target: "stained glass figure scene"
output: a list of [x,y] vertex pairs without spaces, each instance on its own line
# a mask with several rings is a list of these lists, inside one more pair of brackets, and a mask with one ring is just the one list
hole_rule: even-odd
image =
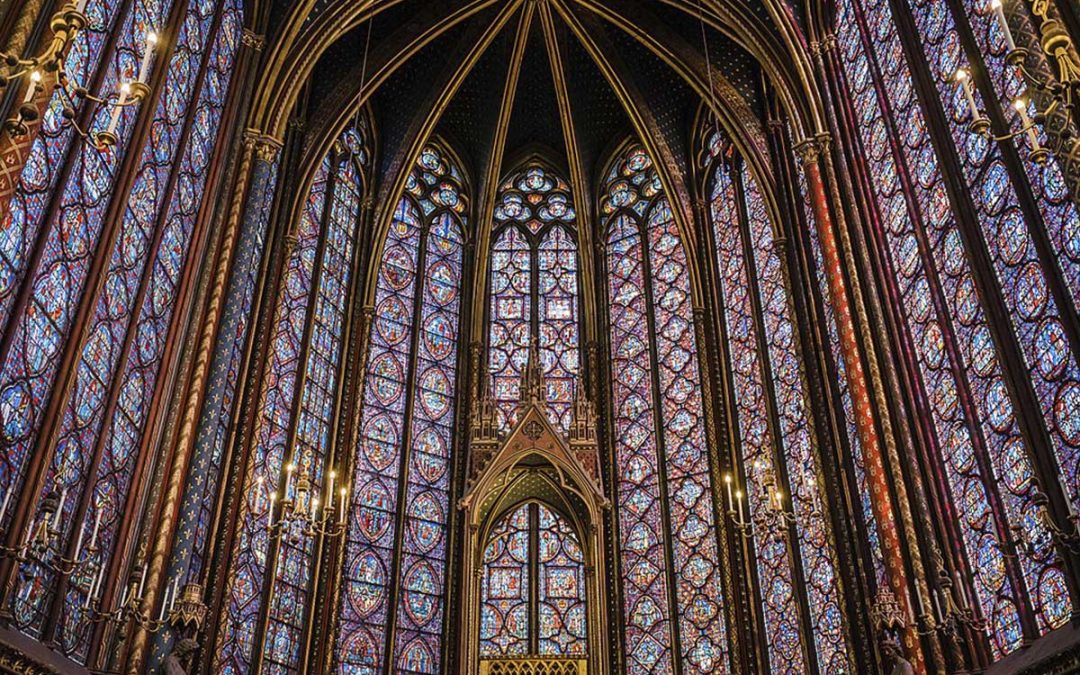
[[585,562],[577,532],[569,521],[543,503],[531,502],[521,505],[501,517],[490,530],[484,547],[481,572],[480,655],[483,660],[512,656],[539,656],[581,658],[587,656],[587,620]]
[[491,248],[488,370],[494,399],[498,408],[500,430],[508,430],[516,420],[519,386],[532,341],[538,341],[549,418],[565,431],[569,429],[575,381],[579,374],[579,295],[577,235],[577,217],[570,188],[557,174],[539,164],[529,164],[500,184],[494,212],[493,243]]

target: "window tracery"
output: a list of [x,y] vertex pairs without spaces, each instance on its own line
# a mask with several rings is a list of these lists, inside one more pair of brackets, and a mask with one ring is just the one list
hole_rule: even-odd
[[565,431],[569,429],[575,380],[579,373],[578,314],[579,301],[577,269],[576,213],[570,188],[564,180],[539,164],[533,163],[513,174],[500,185],[494,215],[491,274],[488,370],[499,415],[499,428],[506,431],[515,423],[521,378],[533,339],[538,340],[549,417]]
[[[430,673],[438,669],[443,648],[442,631],[446,587],[447,525],[450,507],[451,455],[453,449],[460,298],[467,202],[461,174],[450,155],[436,145],[428,145],[408,178],[405,194],[397,205],[379,264],[374,323],[364,387],[359,446],[355,449],[352,502],[347,529],[336,651],[338,672],[380,670],[390,649],[393,667],[400,672]],[[405,509],[404,531],[397,526],[399,509]],[[398,504],[398,493],[404,483],[406,504]],[[402,552],[400,569],[393,563],[396,550]],[[390,634],[398,635],[396,644],[385,644]],[[398,597],[391,597],[390,588],[399,588]]]
[[693,328],[688,261],[670,206],[650,157],[635,143],[619,155],[607,173],[600,207],[606,231],[609,316],[612,360],[617,514],[619,524],[628,673],[666,673],[679,658],[684,672],[724,672],[727,668],[727,641],[712,484],[708,468],[696,340]]

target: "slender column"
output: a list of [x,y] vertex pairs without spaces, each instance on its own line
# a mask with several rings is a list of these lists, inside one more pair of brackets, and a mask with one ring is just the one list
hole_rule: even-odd
[[812,208],[825,262],[829,293],[834,307],[850,390],[855,407],[856,426],[866,455],[868,478],[871,484],[872,508],[881,528],[885,552],[885,561],[893,597],[898,604],[903,626],[901,630],[905,651],[917,673],[927,673],[927,666],[920,647],[919,637],[911,619],[915,615],[911,608],[908,593],[908,575],[904,565],[899,538],[895,525],[897,521],[890,498],[881,440],[876,429],[868,382],[859,355],[859,342],[853,321],[852,303],[842,270],[838,243],[821,172],[820,161],[823,142],[809,139],[796,145],[804,166]]
[[[249,129],[245,135],[239,171],[224,235],[221,255],[218,259],[207,313],[199,339],[199,349],[178,435],[176,457],[181,458],[173,465],[162,511],[164,521],[159,523],[149,559],[146,606],[154,607],[165,573],[166,558],[174,541],[180,545],[170,568],[171,575],[185,569],[191,554],[191,540],[197,520],[186,508],[181,512],[181,498],[200,491],[207,478],[205,468],[212,446],[204,446],[204,431],[215,428],[221,411],[219,386],[223,387],[228,375],[229,342],[223,342],[217,353],[210,353],[217,335],[228,336],[242,318],[240,296],[245,291],[243,278],[249,271],[243,267],[251,262],[264,237],[268,216],[267,202],[272,199],[276,176],[276,160],[281,143]],[[133,675],[141,671],[140,665],[146,656],[148,634],[140,629],[133,637],[132,650],[127,672]],[[191,480],[182,496],[182,488],[188,478],[188,462],[197,424],[199,433]],[[237,264],[230,284],[225,283],[235,250]],[[205,394],[206,402],[201,417],[197,412]]]
[[[221,418],[232,414],[225,401],[234,400],[237,383],[232,377],[231,365],[246,343],[248,317],[244,311],[254,292],[254,271],[261,267],[265,233],[257,227],[239,227],[240,199],[233,199],[215,268],[204,320],[198,333],[198,348],[177,440],[177,461],[169,478],[170,487],[151,558],[150,578],[163,561],[167,547],[172,547],[166,580],[182,576],[186,583],[197,583],[198,579],[187,578],[194,549],[200,509],[204,500],[215,498],[210,465],[214,455],[223,452],[224,439],[217,437]],[[236,195],[242,195],[252,174],[253,157],[260,151],[256,146],[265,140],[249,133],[243,145]],[[155,671],[175,638],[171,631],[164,631],[156,636],[150,670]],[[174,484],[183,485],[183,493],[171,489]]]

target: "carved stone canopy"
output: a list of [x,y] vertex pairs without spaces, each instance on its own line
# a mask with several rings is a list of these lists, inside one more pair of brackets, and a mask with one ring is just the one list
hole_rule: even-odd
[[569,444],[561,429],[557,429],[549,420],[541,403],[536,402],[523,409],[518,421],[507,436],[481,466],[476,466],[475,479],[468,487],[466,494],[459,503],[459,507],[468,511],[471,524],[478,525],[483,509],[479,508],[488,496],[507,483],[517,469],[547,465],[557,477],[560,488],[577,496],[589,509],[593,518],[599,515],[598,511],[609,506],[601,484],[594,472],[596,444]]

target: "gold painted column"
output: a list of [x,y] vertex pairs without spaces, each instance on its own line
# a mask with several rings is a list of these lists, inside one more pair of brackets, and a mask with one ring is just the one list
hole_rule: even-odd
[[829,207],[825,185],[821,170],[821,156],[826,142],[822,139],[801,141],[796,148],[804,167],[815,224],[821,244],[829,293],[835,313],[848,382],[853,401],[856,426],[865,453],[873,514],[880,527],[890,588],[904,623],[901,629],[905,654],[918,674],[928,673],[914,621],[915,613],[910,605],[909,585],[897,529],[899,520],[894,512],[885,471],[883,442],[876,429],[868,379],[859,356],[859,339],[854,325],[851,295],[845,282],[835,227]]

